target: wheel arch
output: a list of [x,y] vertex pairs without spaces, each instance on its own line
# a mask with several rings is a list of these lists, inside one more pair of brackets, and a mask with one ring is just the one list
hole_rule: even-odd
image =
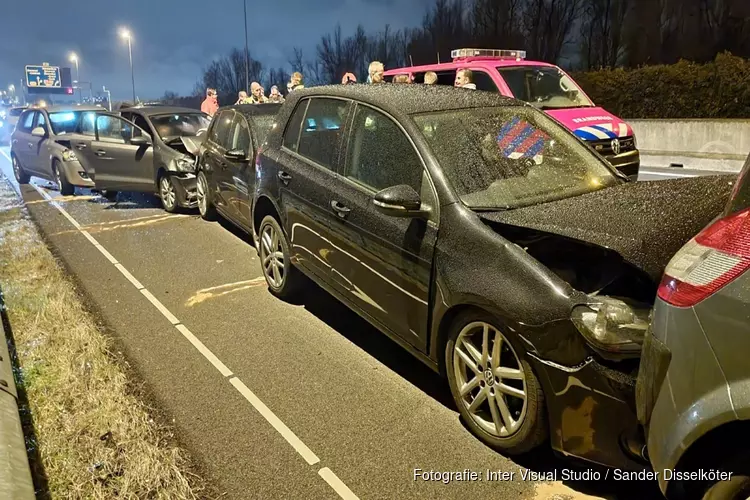
[[[729,457],[732,451],[746,450],[747,441],[737,438],[750,435],[750,420],[733,420],[712,429],[696,440],[681,456],[673,470],[680,471],[689,471],[698,469],[705,465],[709,465],[713,469],[716,463],[716,457]],[[678,498],[682,494],[682,490],[685,486],[679,481],[672,480],[667,482],[666,493],[667,498]]]
[[[445,359],[445,350],[450,334],[451,327],[459,316],[473,310],[479,312],[497,317],[497,315],[488,309],[479,305],[470,303],[463,303],[451,306],[442,316],[438,325],[436,343],[436,350],[439,372],[443,377],[447,377],[447,369]],[[501,323],[505,324],[502,319],[499,319]]]
[[257,199],[254,205],[252,215],[252,229],[254,234],[257,235],[262,221],[265,216],[270,215],[276,218],[283,231],[284,228],[279,211],[271,199],[267,196],[261,194]]
[[168,169],[164,166],[163,165],[158,167],[156,172],[155,179],[154,188],[157,193],[159,192],[159,183],[162,177],[168,174]]

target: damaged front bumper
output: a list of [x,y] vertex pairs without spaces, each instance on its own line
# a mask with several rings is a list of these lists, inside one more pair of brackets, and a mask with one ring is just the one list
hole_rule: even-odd
[[195,174],[191,172],[170,172],[171,177],[175,190],[179,206],[186,208],[194,208],[198,206],[197,195],[197,178]]

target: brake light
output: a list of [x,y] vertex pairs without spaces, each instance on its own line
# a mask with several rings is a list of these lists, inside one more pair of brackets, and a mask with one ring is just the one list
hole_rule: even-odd
[[658,296],[666,302],[679,307],[690,307],[705,299],[742,274],[750,268],[750,207],[717,221],[706,228],[681,249],[668,264],[658,290]]

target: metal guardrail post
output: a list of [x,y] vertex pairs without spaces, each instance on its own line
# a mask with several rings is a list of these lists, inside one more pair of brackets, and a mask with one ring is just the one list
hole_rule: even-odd
[[[0,336],[2,341],[0,347],[0,498],[5,499],[22,500],[35,498],[35,493],[17,401],[18,396],[13,375],[12,362],[8,348],[8,337],[3,322],[0,320]],[[0,300],[0,308],[5,308],[4,304]]]

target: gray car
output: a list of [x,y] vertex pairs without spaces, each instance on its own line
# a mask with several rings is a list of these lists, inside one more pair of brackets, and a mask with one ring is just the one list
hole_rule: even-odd
[[94,183],[87,169],[83,167],[71,143],[77,136],[77,125],[83,112],[103,109],[101,107],[87,106],[56,106],[47,108],[40,107],[26,109],[20,116],[11,137],[11,152],[14,174],[18,182],[22,184],[28,183],[32,175],[57,183],[62,195],[73,195],[75,186],[86,187],[94,187]]
[[638,417],[647,432],[647,451],[663,493],[669,497],[740,499],[750,498],[750,365],[750,225],[750,156],[748,158],[724,212],[677,253],[667,267],[659,289],[649,334],[645,339],[637,390]]

